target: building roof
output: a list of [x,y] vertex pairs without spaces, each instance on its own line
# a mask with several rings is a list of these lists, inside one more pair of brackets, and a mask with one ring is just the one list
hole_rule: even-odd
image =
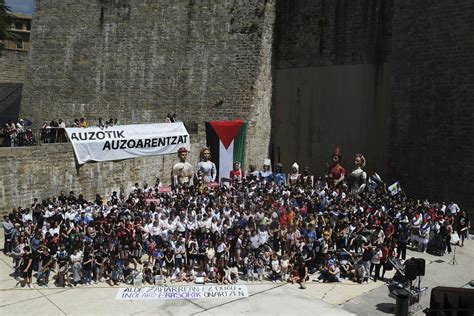
[[15,17],[13,18],[27,19],[32,20],[32,15],[28,14],[19,13],[15,12],[9,12],[10,16]]

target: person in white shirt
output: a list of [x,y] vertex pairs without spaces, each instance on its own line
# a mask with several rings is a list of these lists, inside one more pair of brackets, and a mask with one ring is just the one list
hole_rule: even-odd
[[179,233],[183,235],[183,237],[186,231],[186,223],[185,225],[184,217],[182,218],[178,221],[176,223],[176,228],[178,232]]
[[258,249],[260,245],[260,238],[256,231],[252,231],[252,236],[250,237],[250,241],[251,249],[254,250]]
[[460,211],[460,210],[459,206],[454,202],[452,200],[448,207],[448,209],[453,216],[456,216]]
[[268,231],[262,228],[259,228],[258,231],[258,235],[260,240],[260,244],[266,244],[269,238],[269,236]]
[[28,211],[28,209],[24,209],[22,215],[22,219],[23,223],[27,223],[29,219],[30,220],[32,221],[33,219],[32,214],[32,210]]
[[379,245],[377,245],[375,249],[373,251],[373,256],[371,262],[370,271],[370,276],[372,273],[375,267],[374,282],[377,282],[378,279],[380,279],[380,271],[381,265],[382,251]]

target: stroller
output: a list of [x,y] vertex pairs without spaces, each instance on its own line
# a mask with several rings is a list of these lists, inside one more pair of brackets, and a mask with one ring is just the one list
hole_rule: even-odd
[[36,145],[36,141],[35,136],[31,129],[27,129],[24,134],[24,146],[34,146]]
[[389,293],[389,297],[396,299],[396,290],[403,289],[409,292],[409,312],[412,313],[415,311],[415,306],[421,307],[420,303],[421,295],[427,291],[427,287],[420,288],[420,278],[417,283],[412,281],[416,279],[411,279],[406,275],[405,270],[406,265],[401,263],[400,259],[393,257],[388,259],[393,266],[396,271],[394,276],[388,285]]
[[392,279],[389,283],[388,285],[389,293],[389,297],[396,299],[396,297],[394,291],[398,289],[404,289],[408,290],[410,289],[411,281],[406,277],[405,272],[405,267],[398,258],[394,257],[390,257],[388,260],[392,265],[396,271],[396,272]]

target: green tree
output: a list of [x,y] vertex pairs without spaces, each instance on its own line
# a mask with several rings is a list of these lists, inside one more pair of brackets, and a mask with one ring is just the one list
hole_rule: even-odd
[[11,39],[15,37],[15,33],[14,35],[10,30],[11,26],[11,18],[9,14],[10,10],[10,8],[6,5],[5,0],[0,0],[0,48],[1,50],[4,46],[4,40]]

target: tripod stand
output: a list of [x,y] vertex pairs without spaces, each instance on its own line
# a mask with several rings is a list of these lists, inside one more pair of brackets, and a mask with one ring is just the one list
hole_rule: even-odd
[[426,292],[428,288],[426,287],[421,287],[421,277],[420,275],[416,276],[418,277],[417,285],[414,285],[414,280],[409,283],[410,288],[409,305],[409,314],[413,314],[417,312],[419,310],[423,310],[423,306],[421,303],[421,298],[422,294],[426,293]]
[[456,258],[456,249],[458,245],[458,243],[453,244],[454,246],[453,257],[448,263],[448,264],[457,265],[458,263],[457,259]]

